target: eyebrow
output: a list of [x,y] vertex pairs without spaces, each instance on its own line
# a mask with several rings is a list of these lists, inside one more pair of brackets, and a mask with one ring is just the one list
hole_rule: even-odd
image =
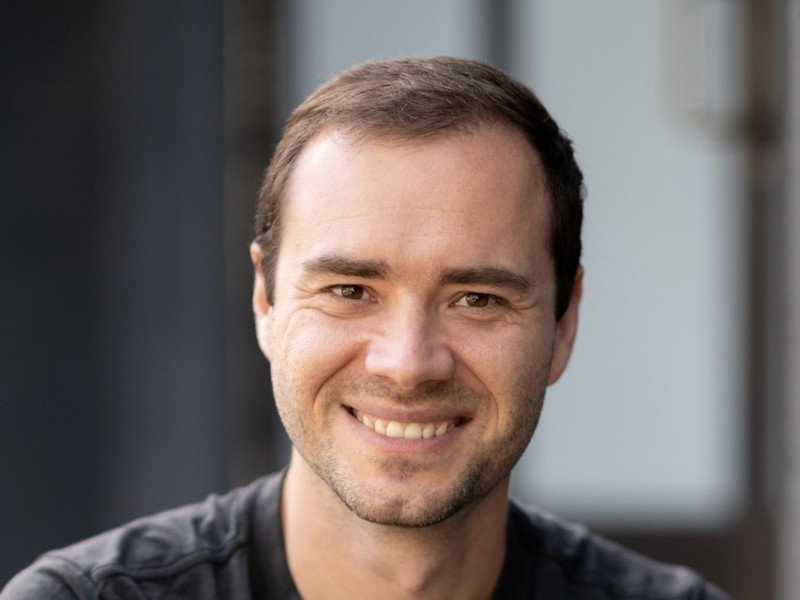
[[[501,267],[489,266],[480,267],[461,267],[445,268],[440,274],[439,283],[443,285],[453,284],[497,286],[511,289],[523,293],[529,292],[533,287],[530,281],[522,275]],[[369,279],[387,279],[393,277],[394,271],[386,261],[353,259],[338,255],[328,254],[308,260],[302,264],[303,271],[310,274],[328,274]]]
[[531,282],[524,276],[504,268],[489,266],[484,267],[448,268],[441,273],[440,280],[441,284],[472,284],[505,287],[522,293],[529,292],[532,288]]
[[352,259],[336,255],[324,255],[304,262],[302,266],[303,271],[310,274],[332,274],[344,276],[375,279],[388,279],[393,272],[390,266],[385,261]]

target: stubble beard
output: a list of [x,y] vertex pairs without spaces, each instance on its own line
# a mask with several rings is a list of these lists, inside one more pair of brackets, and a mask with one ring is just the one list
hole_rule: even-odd
[[[305,461],[354,515],[366,521],[387,526],[410,528],[429,527],[445,521],[486,496],[507,478],[529,443],[539,419],[546,389],[546,371],[529,376],[518,382],[508,430],[471,459],[457,474],[448,474],[450,481],[441,491],[432,491],[416,484],[415,477],[421,467],[417,458],[385,457],[380,465],[384,483],[380,484],[354,476],[329,437],[320,444],[302,418],[289,406],[278,400],[279,413],[292,443]],[[341,406],[346,398],[363,394],[373,397],[390,397],[393,401],[409,405],[427,403],[438,400],[457,406],[477,407],[489,403],[489,399],[461,384],[444,381],[402,396],[392,392],[389,386],[381,382],[364,382],[352,377],[344,377],[328,383],[324,395],[326,406]],[[275,381],[276,400],[283,390]]]

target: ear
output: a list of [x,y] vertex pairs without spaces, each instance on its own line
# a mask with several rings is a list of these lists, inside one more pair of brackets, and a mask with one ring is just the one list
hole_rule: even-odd
[[263,268],[263,254],[259,245],[253,241],[250,247],[250,253],[254,268],[254,283],[252,303],[254,315],[256,333],[259,346],[267,359],[271,359],[271,327],[273,310],[267,298],[266,285]]
[[560,377],[564,371],[570,358],[577,331],[579,306],[582,295],[582,283],[584,271],[582,265],[580,265],[575,276],[569,303],[567,309],[557,323],[553,354],[548,382],[548,386],[554,384]]

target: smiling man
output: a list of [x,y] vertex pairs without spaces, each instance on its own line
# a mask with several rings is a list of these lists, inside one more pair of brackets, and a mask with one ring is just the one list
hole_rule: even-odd
[[361,64],[333,78],[313,93],[290,117],[265,179],[256,214],[256,238],[250,250],[255,270],[253,302],[259,344],[271,365],[276,405],[294,447],[288,469],[224,496],[141,520],[66,549],[47,554],[10,584],[1,597],[10,598],[410,598],[718,599],[726,596],[689,570],[655,563],[531,508],[523,509],[508,500],[509,474],[534,434],[547,387],[564,373],[575,338],[582,281],[581,266],[582,177],[568,140],[529,89],[500,72],[476,61],[439,58]]

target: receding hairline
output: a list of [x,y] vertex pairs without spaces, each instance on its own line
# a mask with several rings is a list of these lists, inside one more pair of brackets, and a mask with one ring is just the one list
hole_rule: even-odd
[[[547,172],[538,149],[524,130],[515,124],[504,119],[498,118],[493,120],[464,123],[463,126],[440,130],[423,135],[418,135],[404,131],[386,131],[382,128],[333,122],[327,124],[307,139],[291,164],[281,189],[279,203],[283,205],[290,200],[297,167],[309,150],[326,137],[343,146],[356,147],[361,144],[375,144],[389,148],[418,148],[439,142],[456,138],[476,138],[482,133],[500,132],[513,136],[522,143],[530,154],[522,159],[528,163],[524,170],[532,177],[531,183],[543,196],[547,218],[552,218],[552,196],[548,183]],[[520,156],[520,152],[513,152],[508,156]]]

